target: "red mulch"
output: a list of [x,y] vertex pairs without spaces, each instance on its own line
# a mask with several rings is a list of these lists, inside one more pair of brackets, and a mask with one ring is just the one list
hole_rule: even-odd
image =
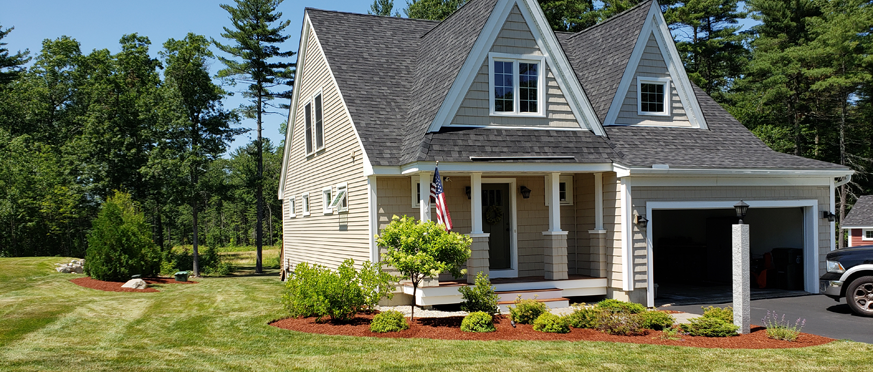
[[496,332],[484,333],[461,332],[460,325],[463,317],[431,318],[417,318],[414,324],[410,324],[410,329],[399,332],[375,333],[369,331],[369,323],[374,315],[360,314],[350,322],[343,324],[328,322],[316,323],[314,318],[287,318],[270,323],[270,325],[284,329],[310,333],[367,337],[402,338],[421,338],[451,340],[479,340],[483,341],[500,340],[572,341],[599,341],[696,347],[707,348],[758,349],[793,348],[821,345],[835,340],[825,337],[803,333],[793,342],[769,339],[766,334],[764,327],[753,326],[750,334],[721,338],[681,336],[681,341],[660,339],[662,331],[649,331],[648,335],[636,336],[619,336],[609,335],[595,330],[571,328],[571,332],[566,334],[547,333],[534,331],[531,325],[517,324],[516,328],[512,328],[508,317],[502,315],[495,318]]
[[[82,278],[71,279],[70,281],[80,286],[97,290],[119,292],[158,292],[158,290],[152,287],[142,289],[122,288],[123,282],[100,281],[89,277],[80,277]],[[179,282],[172,278],[142,278],[149,284],[193,284],[198,283],[193,281]]]

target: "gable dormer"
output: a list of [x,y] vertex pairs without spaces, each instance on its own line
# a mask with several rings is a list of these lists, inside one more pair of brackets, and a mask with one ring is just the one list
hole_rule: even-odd
[[646,21],[639,35],[603,125],[656,126],[698,128],[707,129],[706,124],[691,85],[657,2],[652,2]]
[[477,127],[588,130],[603,136],[603,130],[555,35],[551,30],[537,2],[533,0],[499,0],[458,75],[428,131],[435,132],[444,127]]

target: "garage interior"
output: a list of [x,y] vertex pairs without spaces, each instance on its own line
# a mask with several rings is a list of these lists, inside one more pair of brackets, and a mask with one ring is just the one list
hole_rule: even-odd
[[[652,210],[653,278],[656,288],[655,306],[670,304],[722,303],[732,301],[732,284],[731,225],[737,223],[738,219],[733,209],[689,209],[685,210]],[[803,207],[750,209],[743,222],[750,226],[751,288],[751,298],[755,299],[804,295],[804,278],[803,253],[804,240],[803,221]]]

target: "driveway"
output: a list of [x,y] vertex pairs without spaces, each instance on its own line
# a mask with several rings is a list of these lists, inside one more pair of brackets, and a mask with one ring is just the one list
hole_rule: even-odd
[[[768,310],[777,312],[780,317],[785,314],[786,320],[790,319],[790,326],[799,318],[806,319],[806,324],[802,330],[804,332],[828,337],[836,339],[847,339],[860,342],[873,343],[873,317],[861,317],[853,314],[843,298],[839,303],[823,295],[810,295],[797,297],[761,299],[751,301],[751,323],[757,325],[762,325],[761,319],[766,316]],[[702,314],[701,306],[731,306],[731,302],[719,304],[667,306],[659,308],[698,314]]]

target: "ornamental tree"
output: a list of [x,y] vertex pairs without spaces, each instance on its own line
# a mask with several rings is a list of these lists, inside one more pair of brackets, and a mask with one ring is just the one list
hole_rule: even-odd
[[[418,286],[425,277],[435,277],[444,272],[451,273],[455,278],[466,274],[466,269],[461,269],[471,255],[471,238],[462,234],[446,231],[443,226],[433,221],[421,222],[407,216],[399,217],[395,215],[389,225],[382,230],[382,234],[375,237],[378,245],[387,249],[383,262],[395,268],[403,277],[411,280],[413,288],[413,298],[415,298]],[[414,302],[410,319],[414,319]]]

